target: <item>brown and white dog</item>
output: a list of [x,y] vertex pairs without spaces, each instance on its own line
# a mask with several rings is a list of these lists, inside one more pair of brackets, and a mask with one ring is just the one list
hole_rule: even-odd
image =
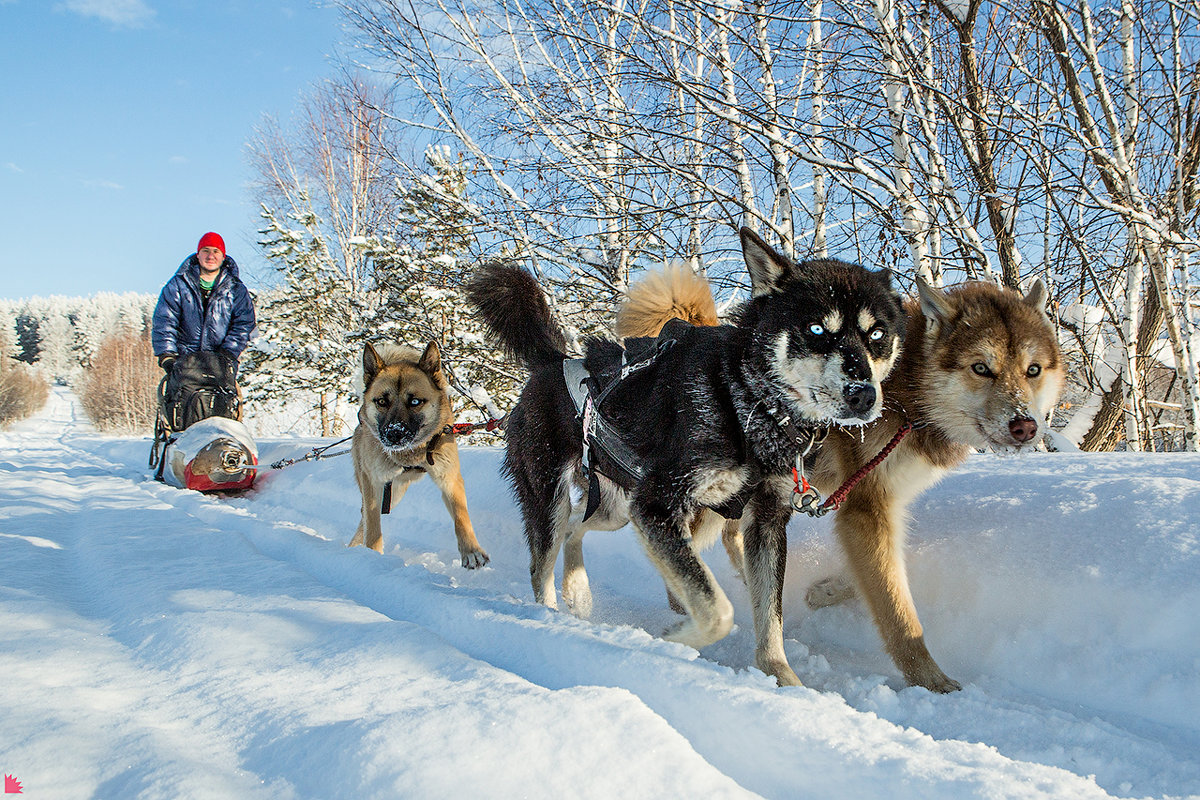
[[[1033,447],[1040,438],[1065,381],[1064,365],[1045,307],[1048,292],[1040,279],[1025,296],[990,284],[970,283],[944,292],[918,281],[919,300],[906,303],[907,330],[899,361],[883,384],[883,414],[876,422],[849,430],[833,427],[807,477],[826,496],[883,449],[906,421],[915,427],[893,452],[849,493],[835,517],[834,529],[847,556],[850,577],[833,576],[813,585],[805,595],[809,607],[818,608],[846,600],[858,591],[868,606],[888,652],[908,683],[939,692],[957,691],[961,684],[947,676],[929,653],[908,584],[904,555],[907,506],[964,459],[973,447],[1013,452]],[[713,302],[705,279],[676,272],[669,281],[657,278],[633,287],[618,316],[616,333],[624,337],[654,336],[672,316],[697,320],[700,308]],[[734,564],[744,576],[741,533],[735,523],[726,525],[722,538]],[[709,296],[696,307],[690,298]]]
[[440,491],[453,520],[462,566],[471,570],[486,565],[490,559],[477,540],[468,513],[456,442],[452,433],[445,432],[454,419],[437,343],[432,340],[423,351],[400,345],[382,346],[378,352],[369,342],[363,352],[364,392],[358,415],[359,423],[353,435],[352,453],[355,475],[362,498],[361,522],[349,546],[364,545],[382,553],[381,512],[386,494],[389,504],[398,502],[413,482],[428,474]]

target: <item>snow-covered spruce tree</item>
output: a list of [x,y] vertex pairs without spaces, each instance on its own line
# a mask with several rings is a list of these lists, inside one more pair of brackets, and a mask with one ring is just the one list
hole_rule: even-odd
[[107,301],[117,296],[108,292],[105,298],[90,298],[91,302],[86,302],[75,320],[72,333],[71,349],[74,360],[86,371],[93,366],[93,358],[106,336],[118,332],[115,316],[111,313],[111,307]]
[[[56,295],[47,298],[35,297],[28,302],[18,320],[18,337],[24,352],[20,359],[31,363],[36,363],[47,379],[69,385],[81,370],[73,353],[74,325],[79,316],[80,299]],[[31,352],[37,354],[30,359]]]
[[304,415],[314,414],[322,437],[344,433],[342,418],[360,346],[349,335],[358,326],[357,311],[361,304],[333,258],[315,214],[289,214],[287,220],[280,219],[274,211],[263,206],[260,244],[284,281],[279,290],[262,293],[257,300],[258,336],[247,349],[243,362],[243,382],[248,403],[301,401]]
[[[372,262],[379,302],[368,322],[365,338],[399,342],[421,349],[434,339],[442,350],[444,368],[454,389],[468,402],[455,403],[462,421],[477,421],[480,414],[490,417],[515,403],[520,384],[497,363],[493,349],[484,341],[482,331],[462,297],[461,288],[473,262],[468,256],[474,243],[477,212],[467,197],[467,170],[462,160],[455,160],[447,147],[431,146],[425,151],[426,171],[411,170],[411,178],[400,186],[394,228],[390,235],[366,239],[362,246]],[[478,410],[473,414],[463,409],[468,404]]]
[[14,358],[31,365],[37,362],[40,354],[39,321],[31,309],[27,301],[17,310],[15,322],[16,341]]
[[[391,162],[384,156],[396,147],[387,137],[383,122],[391,105],[386,92],[361,76],[350,75],[337,82],[323,84],[302,102],[295,119],[286,126],[267,119],[250,143],[248,156],[260,175],[253,188],[266,213],[264,250],[283,280],[282,293],[265,293],[258,306],[259,331],[266,334],[246,373],[266,370],[255,379],[265,390],[285,401],[285,409],[271,408],[273,419],[287,419],[297,404],[310,421],[316,419],[324,436],[338,432],[341,418],[353,416],[342,402],[354,389],[352,377],[361,361],[361,342],[352,335],[362,329],[361,312],[371,304],[372,288],[369,266],[357,243],[393,220]],[[271,348],[279,341],[284,347],[279,367],[295,362],[304,373],[276,375]],[[246,408],[252,422],[261,409]]]
[[0,307],[0,345],[5,357],[34,365],[48,378],[73,385],[86,369],[90,368],[95,352],[107,336],[127,333],[138,335],[148,330],[157,296],[149,294],[102,292],[86,298],[58,296],[36,297],[19,302],[7,301]]

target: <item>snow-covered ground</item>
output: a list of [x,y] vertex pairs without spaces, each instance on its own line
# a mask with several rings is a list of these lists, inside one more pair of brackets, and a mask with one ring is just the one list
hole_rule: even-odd
[[[826,522],[792,521],[785,615],[788,655],[806,687],[780,689],[753,668],[749,605],[718,548],[707,558],[735,603],[738,628],[725,640],[699,653],[654,636],[672,621],[663,589],[629,531],[590,534],[585,548],[597,604],[589,622],[533,604],[518,513],[498,472],[500,450],[467,446],[462,457],[473,520],[492,565],[475,573],[459,568],[450,521],[431,482],[420,482],[384,521],[385,555],[345,547],[357,523],[358,501],[348,456],[266,472],[249,495],[223,499],[165,487],[147,476],[148,439],[105,438],[90,431],[70,394],[58,388],[41,416],[0,434],[0,770],[22,782],[27,798],[653,798],[674,797],[867,798],[1200,797],[1200,458],[1190,455],[1080,455],[978,456],[915,504],[909,573],[931,651],[964,690],[944,697],[903,686],[859,603],[810,613],[801,600],[808,583],[837,569],[839,558]],[[306,452],[316,440],[276,439],[259,442],[264,463]]]

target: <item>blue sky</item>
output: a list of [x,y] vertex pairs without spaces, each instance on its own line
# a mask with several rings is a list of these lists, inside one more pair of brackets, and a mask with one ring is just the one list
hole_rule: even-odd
[[254,245],[257,208],[246,187],[251,175],[244,147],[265,113],[287,121],[314,84],[335,75],[334,55],[345,36],[337,10],[299,0],[0,0],[0,267],[0,297],[11,299],[55,294],[85,296],[104,291],[156,293],[206,230],[219,231],[253,289],[265,266]]

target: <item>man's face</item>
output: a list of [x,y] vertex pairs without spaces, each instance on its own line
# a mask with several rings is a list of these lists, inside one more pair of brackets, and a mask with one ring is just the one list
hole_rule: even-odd
[[224,253],[217,247],[208,246],[201,249],[197,252],[197,256],[201,269],[201,273],[207,275],[218,271],[224,259]]

